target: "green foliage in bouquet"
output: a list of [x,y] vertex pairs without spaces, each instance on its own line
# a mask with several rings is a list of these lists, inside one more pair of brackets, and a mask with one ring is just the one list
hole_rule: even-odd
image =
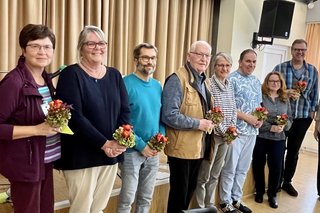
[[127,148],[131,148],[135,146],[135,136],[132,130],[133,127],[132,126],[128,124],[124,124],[117,129],[116,130],[113,134],[113,138],[118,141],[119,144],[126,147]]
[[229,144],[237,138],[238,136],[237,130],[235,126],[229,126],[223,137],[224,141],[228,144]]
[[57,99],[58,100],[54,100],[49,103],[48,114],[45,120],[51,127],[58,128],[63,127],[68,125],[68,121],[71,119],[71,115],[70,108],[71,110],[71,105],[68,105],[62,102],[61,100]]
[[214,124],[218,124],[222,122],[224,118],[223,112],[222,111],[220,107],[211,107],[213,108],[209,110],[206,114],[205,118],[212,121]]
[[267,118],[268,112],[266,108],[264,107],[257,107],[253,113],[251,114],[255,116],[256,116],[259,121],[265,121]]
[[152,149],[157,151],[159,152],[163,150],[165,146],[165,145],[169,143],[168,138],[161,134],[162,133],[158,133],[152,137],[148,143],[148,144]]
[[282,114],[277,116],[275,122],[277,125],[286,125],[288,120],[288,115],[284,113]]

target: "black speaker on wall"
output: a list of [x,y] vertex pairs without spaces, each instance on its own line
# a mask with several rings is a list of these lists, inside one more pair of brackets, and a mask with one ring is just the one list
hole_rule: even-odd
[[278,0],[267,0],[263,2],[263,7],[261,16],[259,29],[258,36],[261,37],[280,38],[284,39],[288,39],[290,35],[291,24],[294,10],[295,3],[293,2]]

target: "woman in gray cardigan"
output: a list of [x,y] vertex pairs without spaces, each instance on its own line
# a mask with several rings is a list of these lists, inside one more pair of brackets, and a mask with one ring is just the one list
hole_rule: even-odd
[[267,119],[263,124],[259,130],[259,135],[257,136],[256,143],[253,154],[252,168],[255,181],[255,186],[256,190],[255,201],[259,203],[263,203],[263,195],[265,192],[265,178],[264,169],[267,160],[269,169],[267,194],[270,207],[277,208],[278,206],[276,195],[280,182],[284,154],[285,152],[285,131],[288,131],[292,123],[292,119],[290,103],[286,93],[286,85],[284,80],[280,73],[276,72],[270,72],[265,78],[262,86],[263,102],[263,106],[267,109],[268,113]]

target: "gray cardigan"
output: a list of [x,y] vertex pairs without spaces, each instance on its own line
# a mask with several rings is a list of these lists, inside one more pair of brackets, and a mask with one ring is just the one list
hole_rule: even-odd
[[[258,137],[266,139],[278,141],[281,140],[285,140],[285,135],[284,131],[287,131],[289,130],[292,124],[292,115],[291,111],[290,102],[289,101],[285,102],[283,102],[278,98],[276,98],[274,102],[269,96],[265,95],[263,95],[263,106],[267,109],[269,113],[268,112],[267,120],[263,122],[263,124],[260,128]],[[288,121],[286,126],[285,127],[283,132],[279,133],[271,132],[270,131],[272,125],[276,125],[275,120],[277,115],[281,115],[282,113],[286,113],[288,116]]]

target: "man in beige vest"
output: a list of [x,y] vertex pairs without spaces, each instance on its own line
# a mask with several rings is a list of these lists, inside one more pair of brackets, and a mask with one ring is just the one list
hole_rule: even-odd
[[179,213],[183,210],[187,209],[196,185],[197,177],[200,164],[206,153],[210,144],[210,136],[206,132],[214,127],[212,121],[205,119],[205,114],[209,109],[211,105],[211,96],[204,82],[206,78],[204,73],[209,65],[211,57],[211,47],[206,41],[196,41],[191,46],[187,54],[187,63],[170,76],[168,77],[164,86],[162,100],[163,102],[161,120],[167,125],[166,132],[170,142],[165,149],[165,153],[168,157],[170,172],[170,188],[167,213]]

